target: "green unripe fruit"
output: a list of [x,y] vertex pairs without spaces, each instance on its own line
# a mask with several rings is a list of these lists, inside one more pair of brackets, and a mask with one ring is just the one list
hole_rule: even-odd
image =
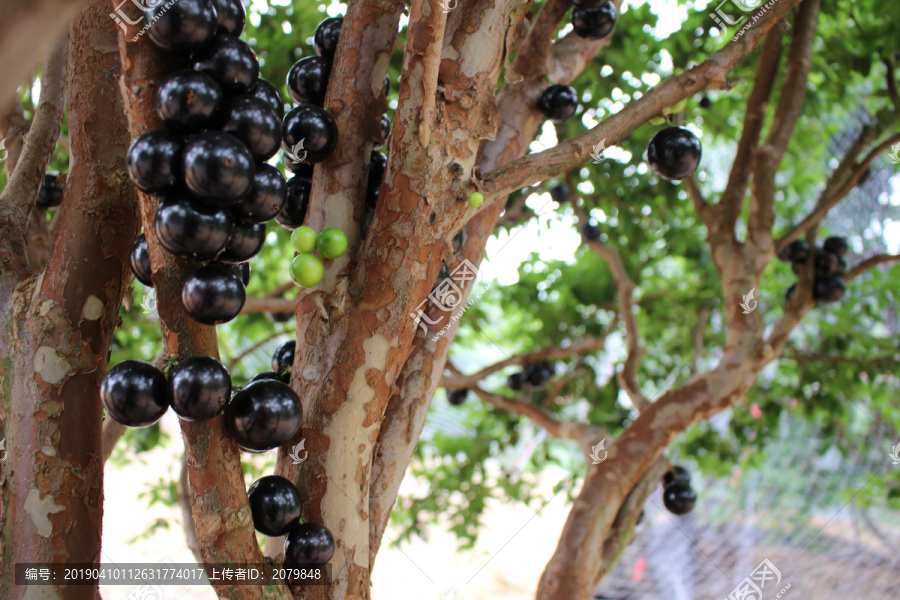
[[667,120],[663,117],[654,117],[650,119],[649,118],[649,123],[656,126],[664,124]]
[[312,287],[319,283],[322,279],[324,274],[324,266],[321,260],[315,255],[308,253],[303,253],[296,256],[292,261],[290,267],[290,273],[293,281],[298,285],[302,287]]
[[484,197],[482,193],[476,191],[471,194],[468,199],[468,203],[469,203],[471,207],[476,208],[480,207],[484,201]]
[[315,230],[310,227],[302,226],[293,231],[291,235],[291,242],[296,251],[303,253],[310,252],[315,249],[317,236]]
[[342,256],[346,253],[348,246],[348,238],[340,229],[334,228],[326,228],[318,236],[315,243],[316,248],[323,257],[327,259],[336,259]]

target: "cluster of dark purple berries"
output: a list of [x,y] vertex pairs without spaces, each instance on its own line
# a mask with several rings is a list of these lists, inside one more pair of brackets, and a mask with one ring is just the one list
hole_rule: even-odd
[[[165,127],[145,133],[134,140],[127,154],[127,170],[137,189],[162,198],[153,226],[160,245],[174,256],[205,263],[188,276],[182,288],[182,301],[187,315],[201,323],[213,326],[235,318],[245,303],[250,260],[260,252],[266,236],[266,223],[281,212],[287,197],[286,181],[277,169],[265,163],[278,152],[282,137],[280,121],[284,108],[280,92],[269,82],[259,77],[259,63],[253,50],[238,37],[244,28],[245,10],[240,0],[181,0],[158,15],[159,6],[147,10],[146,19],[153,24],[147,35],[159,48],[187,57],[182,68],[165,76],[156,94],[156,113]],[[131,264],[136,278],[146,285],[153,285],[146,239],[141,235],[132,247]]]
[[[803,266],[812,258],[814,264],[813,298],[819,305],[841,301],[847,288],[844,279],[847,264],[844,257],[848,249],[846,238],[834,236],[826,239],[821,247],[812,251],[807,243],[802,240],[796,240],[784,248],[778,257],[783,261],[791,263],[793,274],[799,274]],[[786,302],[790,302],[796,290],[796,282],[785,291]]]
[[665,507],[672,513],[676,515],[683,515],[691,512],[695,506],[697,497],[695,492],[690,484],[690,474],[684,467],[678,466],[674,466],[671,470],[666,473],[663,478],[663,499]]
[[525,365],[522,372],[514,373],[507,378],[507,385],[511,390],[520,391],[527,385],[534,387],[540,387],[547,383],[555,374],[555,369],[552,363],[545,360],[534,363]]

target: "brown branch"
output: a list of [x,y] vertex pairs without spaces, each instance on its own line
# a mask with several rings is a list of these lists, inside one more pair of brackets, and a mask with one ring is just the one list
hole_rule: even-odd
[[[46,61],[42,74],[42,87],[41,96],[29,134],[14,172],[0,196],[0,264],[22,277],[29,273],[26,255],[26,246],[24,236],[29,218],[62,124],[65,102],[66,56],[69,38],[66,34],[53,48]],[[0,91],[0,97],[6,96]]]
[[[617,376],[620,383],[637,409],[641,410],[650,402],[642,393],[636,379],[638,367],[646,351],[642,348],[635,311],[634,291],[635,287],[628,274],[620,254],[616,249],[600,241],[584,239],[585,243],[608,264],[619,296],[620,308],[620,314],[626,330],[627,349],[628,353],[622,369]],[[589,219],[586,211],[580,206],[575,205],[575,213],[581,223],[587,224]]]
[[480,184],[488,202],[494,202],[514,190],[570,170],[586,161],[595,144],[605,140],[607,146],[618,143],[634,130],[666,107],[706,89],[728,87],[726,77],[762,40],[772,27],[788,13],[801,0],[782,0],[771,10],[738,42],[731,42],[701,64],[671,78],[661,85],[648,91],[643,97],[630,103],[621,111],[607,118],[590,130],[550,149],[521,158],[487,173]]
[[765,121],[766,111],[769,104],[780,62],[784,34],[787,28],[786,23],[777,23],[766,37],[762,47],[752,90],[746,104],[743,129],[727,184],[721,196],[719,205],[725,213],[724,224],[714,224],[710,230],[711,235],[717,239],[726,239],[730,242],[734,240],[734,228],[745,197],[753,165],[753,156],[756,151]]
[[273,313],[286,312],[294,313],[297,309],[298,299],[288,299],[277,297],[258,297],[254,298],[247,298],[239,314],[247,314],[263,312],[271,312]]
[[[860,179],[876,157],[896,143],[900,141],[900,132],[893,135],[870,151],[860,163],[854,164],[855,155],[861,150],[860,146],[867,145],[869,138],[874,135],[876,130],[872,127],[864,127],[860,134],[838,168],[832,176],[821,193],[816,205],[812,212],[786,234],[779,239],[775,245],[775,253],[779,253],[789,244],[811,229],[824,218],[830,210],[844,198],[858,183]],[[841,177],[846,173],[846,178]]]
[[542,360],[555,360],[565,358],[574,355],[583,355],[603,349],[606,340],[605,336],[600,338],[586,338],[565,347],[550,346],[541,350],[517,355],[511,357],[484,368],[471,375],[445,375],[442,379],[440,385],[450,390],[465,388],[471,388],[480,381],[510,365],[516,365],[527,364]]
[[0,112],[0,138],[5,139],[8,155],[4,164],[7,175],[7,181],[9,181],[20,156],[24,142],[24,138],[30,128],[31,122],[25,118],[19,96],[15,93],[10,99],[7,107]]
[[850,281],[860,275],[864,272],[878,265],[898,261],[900,261],[900,255],[882,254],[878,254],[862,261],[853,267],[844,277],[845,281]]
[[517,55],[512,70],[520,77],[544,73],[548,72],[550,53],[553,39],[561,21],[565,16],[571,5],[569,0],[549,0],[542,5],[527,36],[517,49]]
[[[262,559],[253,529],[238,447],[225,428],[224,419],[217,418],[202,422],[181,422],[190,487],[193,523],[204,562],[235,563],[261,563]],[[161,247],[154,232],[153,221],[161,199],[138,192],[142,220],[153,268],[152,278],[158,299],[158,309],[166,356],[181,359],[199,355],[219,357],[215,327],[201,325],[186,315],[180,298],[183,282],[193,267],[190,263],[174,257]],[[120,87],[127,111],[132,138],[161,126],[155,110],[156,88],[166,74],[177,68],[180,57],[163,53],[145,37],[133,43],[119,29],[118,39],[122,68]],[[263,596],[277,600],[287,600],[292,596],[285,586],[232,585],[218,582],[215,587],[218,594],[231,600],[250,600]]]
[[232,358],[227,361],[227,368],[230,371],[245,358],[280,335],[290,334],[290,331],[276,331],[259,340]]
[[124,434],[126,427],[108,416],[104,420],[102,426],[102,440],[103,462],[107,462],[115,448],[115,445]]
[[556,438],[573,440],[580,445],[584,453],[587,441],[595,438],[600,439],[603,435],[597,436],[600,430],[586,423],[582,423],[570,420],[559,420],[546,410],[527,401],[511,398],[498,394],[489,392],[478,386],[470,388],[480,399],[496,408],[529,418]]
[[812,59],[812,51],[816,36],[816,30],[821,0],[805,0],[801,3],[794,25],[792,39],[787,61],[786,71],[773,121],[765,144],[758,149],[754,158],[755,181],[748,223],[748,240],[765,249],[771,248],[774,214],[775,178],[802,111]]
[[836,355],[830,355],[818,353],[791,353],[785,352],[782,356],[783,359],[790,360],[797,362],[822,362],[871,365],[887,365],[900,364],[900,357],[896,356],[855,357]]

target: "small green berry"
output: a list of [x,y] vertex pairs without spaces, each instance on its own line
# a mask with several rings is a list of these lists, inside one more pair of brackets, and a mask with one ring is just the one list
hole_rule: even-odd
[[482,193],[476,191],[471,194],[468,199],[468,203],[469,203],[471,207],[476,208],[480,207],[484,201],[484,197]]
[[326,228],[318,236],[316,240],[316,248],[323,257],[327,259],[336,259],[342,256],[346,253],[348,246],[348,238],[340,229],[334,228]]
[[311,252],[316,246],[316,242],[317,234],[313,228],[306,226],[301,226],[293,231],[291,235],[291,242],[296,251],[303,253],[306,252]]
[[296,256],[292,261],[290,267],[290,273],[293,281],[298,285],[302,287],[312,287],[319,283],[322,279],[324,274],[324,266],[321,260],[315,255],[308,253],[303,253]]

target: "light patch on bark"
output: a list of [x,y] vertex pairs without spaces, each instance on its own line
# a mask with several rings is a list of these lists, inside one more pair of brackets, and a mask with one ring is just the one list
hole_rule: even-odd
[[71,370],[70,364],[56,352],[56,350],[47,346],[41,346],[35,353],[33,361],[34,371],[41,376],[44,381],[50,384],[57,384],[61,382]]
[[54,457],[56,456],[56,449],[51,446],[44,446],[41,448],[41,452],[47,456]]
[[29,585],[25,587],[24,595],[22,596],[23,600],[56,600],[60,597],[56,594],[54,586],[48,585]]
[[49,538],[52,533],[52,524],[47,515],[63,511],[65,507],[60,505],[55,504],[52,495],[41,499],[41,494],[36,488],[32,488],[27,495],[25,501],[25,508],[32,520],[39,535],[45,538]]
[[382,73],[387,74],[390,61],[390,55],[387,53],[381,53],[372,69],[372,78],[370,82],[374,98],[379,98],[382,92],[384,83],[384,76],[379,77],[378,74]]
[[84,319],[92,321],[100,319],[103,313],[104,303],[97,297],[93,295],[89,295],[84,304],[82,315]]
[[[342,523],[341,531],[342,545],[346,547],[346,552],[336,552],[332,564],[336,574],[346,567],[345,559],[352,555],[355,563],[362,568],[368,568],[369,529],[368,516],[354,505],[362,500],[356,479],[359,463],[369,464],[371,450],[364,453],[359,453],[359,439],[368,437],[369,432],[361,428],[367,417],[366,405],[375,398],[375,391],[366,380],[368,370],[385,371],[391,342],[382,335],[376,334],[363,342],[365,362],[357,368],[350,386],[348,400],[342,404],[324,433],[329,437],[331,445],[326,456],[325,472],[329,474],[330,483],[322,500],[322,514],[326,525],[334,526],[338,522]],[[373,424],[367,429],[375,429]]]
[[[348,248],[358,243],[358,229],[353,218],[353,203],[344,192],[328,195],[325,204],[329,209],[325,212],[323,228],[336,228],[344,232],[348,238]],[[333,261],[331,265],[326,267],[323,279],[318,285],[316,289],[331,291],[336,289],[338,281],[338,276],[349,261],[350,257],[349,253]]]

